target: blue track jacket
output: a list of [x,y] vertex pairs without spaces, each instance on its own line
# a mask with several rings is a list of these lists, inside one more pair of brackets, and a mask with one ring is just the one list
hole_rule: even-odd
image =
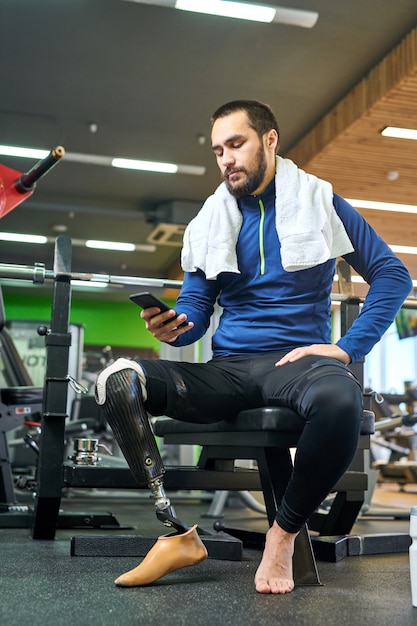
[[[237,255],[240,274],[222,273],[214,280],[207,281],[202,271],[185,273],[184,282],[175,307],[178,314],[185,313],[188,320],[194,322],[194,328],[180,336],[170,345],[181,346],[193,343],[205,334],[217,300],[223,310],[219,325],[212,338],[213,356],[244,355],[270,351],[289,351],[296,347],[319,343],[331,343],[331,293],[336,263],[333,259],[310,269],[287,273],[282,267],[279,242],[275,224],[275,181],[271,181],[264,193],[258,196],[248,196],[238,201],[244,219],[237,242]],[[339,196],[334,195],[334,206],[344,225],[355,251],[343,257],[370,286],[360,314],[346,334],[336,344],[347,352],[353,362],[365,356],[380,339],[393,320],[401,305],[412,289],[412,283],[408,271],[387,245],[354,208]]]

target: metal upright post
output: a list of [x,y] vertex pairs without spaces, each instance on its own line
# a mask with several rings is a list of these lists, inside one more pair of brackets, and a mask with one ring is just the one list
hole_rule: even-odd
[[56,239],[54,265],[54,284],[51,321],[51,328],[47,331],[45,339],[47,354],[42,423],[37,474],[37,488],[32,533],[33,539],[54,539],[58,520],[63,482],[63,465],[65,445],[65,420],[67,416],[68,374],[69,351],[71,343],[71,335],[68,331],[71,296],[71,239],[66,236],[60,236]]
[[[360,299],[351,297],[341,302],[341,336],[344,336],[350,328],[360,313]],[[362,385],[363,383],[363,374],[364,360],[363,358],[348,366]]]

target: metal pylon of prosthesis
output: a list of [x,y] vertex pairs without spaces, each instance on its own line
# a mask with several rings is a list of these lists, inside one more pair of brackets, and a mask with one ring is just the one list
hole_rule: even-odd
[[164,525],[175,528],[179,534],[185,532],[190,528],[177,517],[163,486],[163,476],[165,469],[149,421],[147,413],[143,406],[140,382],[135,370],[127,368],[111,374],[106,381],[106,398],[102,406],[119,447],[122,451],[134,477],[139,482],[146,480],[155,502],[156,516]]

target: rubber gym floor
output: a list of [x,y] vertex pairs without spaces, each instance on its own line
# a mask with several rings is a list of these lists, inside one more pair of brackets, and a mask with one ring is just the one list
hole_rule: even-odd
[[[61,501],[63,511],[94,513],[111,511],[123,529],[115,530],[73,529],[57,530],[55,539],[48,541],[32,540],[29,528],[0,528],[0,623],[9,626],[120,626],[172,624],[176,626],[253,626],[286,625],[290,626],[399,625],[417,624],[417,608],[412,608],[408,559],[406,552],[363,556],[349,556],[337,562],[318,561],[321,586],[299,586],[290,594],[281,596],[256,594],[253,579],[261,554],[258,550],[244,548],[242,561],[232,561],[209,559],[195,566],[173,572],[151,585],[140,588],[118,588],[113,582],[116,577],[139,564],[141,557],[90,557],[70,556],[70,538],[80,536],[129,534],[156,537],[165,533],[167,529],[156,519],[153,503],[143,494],[120,492],[81,491],[68,493]],[[360,517],[351,533],[356,535],[408,533],[409,519]],[[212,521],[201,516],[208,510],[209,503],[183,495],[173,495],[177,516],[191,525],[197,523],[203,528],[211,527]],[[267,528],[266,517],[237,503],[237,507],[229,506],[224,510],[224,520],[227,525],[263,531]],[[401,493],[396,485],[376,487],[374,497],[377,505],[404,507],[404,512],[417,502],[417,486],[407,486],[408,493]]]

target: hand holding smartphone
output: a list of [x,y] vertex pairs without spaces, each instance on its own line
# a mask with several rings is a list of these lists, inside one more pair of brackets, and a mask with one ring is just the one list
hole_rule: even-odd
[[[154,307],[158,307],[161,313],[172,309],[169,307],[161,300],[149,292],[139,292],[141,293],[136,293],[129,296],[130,300],[139,306],[143,309]],[[186,321],[181,324],[177,327],[180,328],[185,326],[189,323]],[[171,322],[178,315],[165,321],[164,324]]]

